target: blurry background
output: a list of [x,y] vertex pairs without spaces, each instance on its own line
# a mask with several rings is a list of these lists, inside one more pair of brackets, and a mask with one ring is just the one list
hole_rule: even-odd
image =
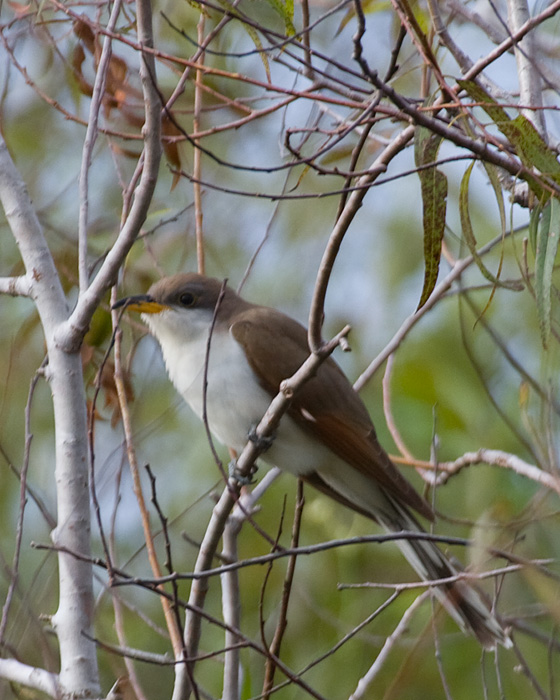
[[[314,75],[304,65],[301,6],[256,0],[248,4],[153,3],[159,89],[166,100],[175,90],[185,66],[169,57],[192,58],[198,36],[209,37],[229,11],[240,14],[220,28],[206,49],[197,123],[193,124],[196,87],[192,71],[166,122],[167,144],[151,212],[121,274],[119,296],[143,292],[160,276],[197,268],[196,215],[202,214],[206,272],[238,287],[250,266],[242,294],[251,301],[274,306],[306,323],[319,263],[336,218],[344,177],[364,135],[355,170],[366,169],[408,121],[378,111],[367,138],[357,120],[375,94],[352,57],[357,20],[353,3],[313,3],[310,8]],[[480,448],[500,449],[556,476],[558,455],[557,290],[552,287],[551,336],[544,350],[534,292],[526,278],[521,292],[493,286],[473,263],[459,280],[412,329],[394,354],[389,398],[395,424],[415,459],[451,461]],[[521,656],[500,651],[497,664],[440,612],[435,617],[442,659],[435,658],[430,602],[418,611],[379,672],[371,698],[555,697],[558,611],[558,496],[510,469],[479,464],[463,470],[432,494],[439,517],[436,533],[471,538],[479,547],[452,549],[457,558],[484,570],[507,562],[488,556],[488,545],[512,552],[523,561],[547,560],[546,576],[537,564],[484,584],[491,595],[500,587],[499,610],[531,629],[516,636]],[[103,37],[91,28],[107,24],[105,3],[7,4],[2,7],[1,121],[4,136],[29,189],[71,303],[76,297],[78,181],[97,50]],[[324,335],[327,339],[349,322],[352,353],[334,355],[354,382],[419,305],[425,270],[421,192],[411,141],[370,188],[337,256],[326,300]],[[405,592],[378,617],[332,654],[333,647],[389,597],[390,590],[338,589],[340,583],[415,581],[415,576],[393,544],[348,546],[298,559],[281,658],[296,672],[328,654],[303,676],[323,698],[349,697],[418,591]],[[157,499],[168,520],[174,571],[191,570],[221,482],[203,430],[168,382],[158,348],[137,320],[124,316],[122,323],[135,443],[140,465],[149,464],[156,477]],[[56,555],[32,548],[31,542],[47,543],[54,520],[52,409],[48,386],[39,378],[29,406],[31,446],[21,560],[17,590],[4,633],[4,649],[27,663],[56,668],[56,647],[43,617],[56,609]],[[92,274],[116,237],[122,214],[122,192],[136,168],[142,119],[133,7],[123,5],[97,143],[90,169],[89,257]],[[94,406],[94,383],[112,334],[108,300],[95,314],[83,353],[91,411],[95,410],[95,487],[104,529],[110,537],[115,565],[135,576],[150,577],[136,500],[132,490],[109,357]],[[44,359],[43,335],[31,300],[4,297],[0,301],[0,523],[1,593],[8,588],[20,502],[18,477],[25,451],[25,414],[30,383]],[[485,169],[475,164],[469,186],[468,208],[479,248],[505,234],[483,263],[503,280],[519,281],[534,269],[534,251],[527,239],[528,208],[512,202],[503,179],[505,227]],[[437,93],[437,84],[409,36],[402,38],[395,6],[374,1],[363,3],[367,30],[361,42],[370,68],[385,76],[395,47],[401,46],[391,86],[417,103]],[[97,570],[96,637],[116,645],[112,596],[120,597],[129,646],[155,653],[170,652],[157,595],[132,586],[108,589],[106,572]],[[506,37],[506,3],[437,3],[455,42],[475,61]],[[271,570],[254,566],[240,572],[244,634],[272,638],[286,564],[282,559]],[[378,532],[370,523],[306,488],[301,545]],[[535,31],[546,121],[552,148],[558,141],[558,19],[554,16]],[[445,244],[451,259],[469,255],[462,233],[459,198],[468,153],[444,142],[438,154],[448,185]],[[256,522],[288,547],[297,481],[282,475],[262,498]],[[490,64],[486,73],[499,87],[494,94],[507,107],[516,105],[518,86],[515,56],[509,51]],[[387,451],[398,455],[382,406],[383,363],[361,392]],[[448,50],[436,41],[428,6],[419,1],[408,8],[432,43],[441,71],[452,85],[462,72]],[[135,663],[146,698],[168,697],[173,681],[172,667]],[[243,651],[243,698],[260,696],[263,660],[249,649]],[[0,258],[3,276],[23,272],[16,244],[2,219]],[[199,663],[200,683],[212,697],[220,696],[220,656]],[[239,539],[240,558],[266,553],[271,546],[247,523]],[[124,670],[119,655],[100,654],[105,692]],[[223,646],[223,631],[205,624],[202,652]],[[218,580],[212,582],[207,611],[220,617]],[[275,694],[280,698],[307,697],[303,690],[291,685]],[[0,681],[0,698],[20,697],[18,690]],[[500,135],[486,114],[472,109],[494,137]],[[410,465],[401,467],[420,489],[427,487]],[[201,181],[201,203],[195,206],[192,178]],[[202,148],[199,165],[194,163],[193,137]],[[529,9],[536,16],[550,3],[534,2]],[[94,527],[94,553],[104,556]],[[161,530],[156,512],[151,509],[153,530]],[[181,598],[188,597],[188,581],[179,587]],[[444,257],[439,279],[451,269]],[[164,559],[163,537],[155,539]]]

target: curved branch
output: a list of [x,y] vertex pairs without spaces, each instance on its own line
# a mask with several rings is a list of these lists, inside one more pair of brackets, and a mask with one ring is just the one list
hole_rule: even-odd
[[367,173],[357,180],[355,189],[350,196],[331,233],[320,264],[310,309],[308,339],[310,350],[316,353],[322,346],[321,332],[327,288],[334,263],[344,237],[349,227],[361,205],[370,185],[386,170],[388,165],[395,156],[403,150],[413,137],[414,133],[414,127],[410,126],[401,131],[398,135],[384,150],[375,161]]
[[107,255],[97,275],[86,290],[80,294],[76,306],[67,322],[59,329],[57,340],[63,346],[74,349],[78,347],[89,326],[92,316],[108,288],[116,282],[119,270],[136,239],[146,218],[156,185],[161,155],[161,99],[156,83],[156,74],[153,50],[152,15],[150,0],[137,0],[137,18],[139,42],[141,54],[140,71],[145,107],[145,120],[143,131],[145,142],[143,154],[141,158],[142,170],[139,183],[134,193],[134,200],[125,222],[113,246]]
[[[101,55],[97,69],[87,123],[86,134],[83,145],[81,166],[79,180],[79,188],[80,204],[78,224],[78,259],[79,287],[82,292],[86,289],[89,282],[89,276],[87,256],[88,239],[89,187],[89,173],[93,151],[99,131],[98,121],[106,86],[107,76],[112,54],[112,39],[105,35]],[[113,6],[107,27],[111,30],[115,28],[121,9],[121,2],[118,0]]]

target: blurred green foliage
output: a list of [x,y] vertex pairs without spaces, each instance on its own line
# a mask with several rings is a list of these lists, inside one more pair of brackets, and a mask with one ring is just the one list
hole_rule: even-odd
[[[455,288],[430,311],[397,348],[390,385],[392,413],[403,440],[416,459],[429,460],[435,442],[438,460],[449,461],[482,447],[504,450],[554,473],[557,467],[557,349],[543,350],[531,291],[498,290],[483,314],[492,290],[474,265]],[[220,158],[203,157],[203,209],[207,272],[238,285],[261,242],[243,294],[254,301],[279,307],[306,323],[315,275],[339,205],[337,197],[274,200],[237,196],[210,186],[257,194],[320,193],[340,187],[341,178],[319,176],[304,164],[284,172],[287,156],[279,135],[284,127],[306,128],[315,108],[295,108],[203,140],[204,148]],[[407,591],[337,651],[329,652],[391,595],[387,589],[338,589],[338,583],[415,581],[414,574],[391,543],[341,547],[298,559],[281,659],[296,672],[313,665],[302,677],[327,699],[350,696],[417,593]],[[352,323],[351,356],[336,357],[353,380],[385,346],[419,302],[423,276],[422,213],[417,178],[404,177],[371,188],[337,259],[327,299],[326,334]],[[182,404],[169,383],[158,350],[137,323],[122,318],[135,443],[140,465],[149,464],[156,477],[157,499],[167,518],[174,571],[191,571],[221,482],[202,427]],[[71,305],[77,296],[76,247],[77,185],[85,127],[46,103],[5,55],[7,69],[2,92],[2,129],[35,203]],[[558,559],[557,500],[528,479],[502,468],[479,465],[465,469],[431,494],[440,513],[435,532],[471,538],[480,549],[451,551],[462,561],[488,566],[485,547],[502,547],[520,557]],[[445,684],[454,700],[478,697],[525,699],[534,691],[511,653],[498,652],[499,677],[492,661],[441,612],[435,616],[441,660],[435,659],[431,607],[427,603],[389,656],[370,698],[445,698]],[[31,301],[6,298],[0,300],[0,448],[0,597],[4,600],[12,577],[11,564],[20,507],[19,482],[10,467],[21,469],[26,436],[24,422],[30,382],[44,359],[44,342]],[[103,528],[110,535],[113,564],[135,576],[151,577],[110,379],[97,396],[93,466]],[[57,603],[56,554],[32,548],[31,542],[48,543],[51,524],[28,493],[19,576],[4,642],[5,653],[56,671],[56,644],[45,617],[55,612]],[[169,163],[164,162],[150,214],[119,280],[122,294],[141,293],[159,276],[197,267],[192,183],[183,177],[173,190]],[[13,39],[17,55],[41,90],[82,120],[88,119],[89,98],[78,89],[69,66],[77,43],[68,19],[47,8],[41,22],[21,24],[31,32]],[[90,173],[90,260],[93,272],[115,239],[121,217],[121,182],[129,181],[141,143],[100,134]],[[96,566],[96,637],[116,645],[113,600],[123,605],[123,625],[131,647],[155,654],[171,654],[157,594],[132,586],[109,587],[106,571]],[[545,686],[552,672],[545,642],[558,625],[557,580],[531,569],[505,578],[499,608],[514,616],[527,614],[545,641],[519,635],[520,646],[533,675]],[[243,633],[259,642],[273,637],[286,566],[284,560],[240,571]],[[40,377],[30,409],[31,446],[28,485],[54,519],[52,406],[48,386]],[[378,532],[371,523],[306,488],[301,545]],[[206,130],[246,114],[240,106],[266,105],[258,86],[213,75],[205,80],[203,126]],[[206,64],[267,80],[265,65],[241,23],[234,21],[213,42]],[[265,493],[254,519],[272,540],[289,547],[296,483],[284,475]],[[175,26],[156,13],[157,44],[160,49],[188,57],[194,49],[178,30],[194,38],[200,14],[196,5],[159,3]],[[93,318],[83,353],[90,410],[95,396],[95,382],[112,335],[108,298]],[[483,172],[472,171],[470,214],[479,245],[500,235],[500,220]],[[173,683],[173,666],[134,663],[147,699],[169,697]],[[382,366],[362,392],[384,446],[396,453],[382,407]],[[324,51],[342,48],[350,56],[353,17],[341,14],[317,33]],[[495,272],[503,255],[505,274],[519,278],[523,231],[498,245],[484,261]],[[447,245],[453,256],[466,254],[451,226],[459,220],[457,197],[462,170],[442,165],[450,184]],[[243,650],[243,698],[259,696],[263,680],[263,658],[251,650]],[[20,274],[22,264],[4,219],[0,239],[1,275]],[[221,694],[222,659],[209,657],[197,667],[201,685],[215,698]],[[267,553],[272,545],[248,522],[240,536],[240,559]],[[255,19],[282,33],[288,18],[267,1],[251,4]],[[99,651],[104,693],[126,670],[120,656]],[[192,131],[193,82],[189,81],[174,110],[185,131]],[[223,629],[204,622],[202,653],[223,648]],[[415,47],[404,46],[402,85],[416,80]],[[396,32],[386,3],[369,3],[390,40]],[[161,62],[160,88],[167,97],[177,83],[177,68]],[[325,156],[323,164],[346,166],[354,140]],[[207,613],[221,618],[219,580],[212,580]],[[139,136],[119,113],[105,114],[104,125]],[[496,336],[543,391],[539,393],[507,358]],[[179,145],[182,169],[192,172],[192,145]],[[137,75],[134,51],[117,43],[115,49]],[[273,697],[289,700],[307,696],[291,684]],[[0,680],[0,698],[21,697],[21,691]],[[412,167],[411,148],[395,166],[392,175]],[[95,556],[105,557],[97,524],[93,534]],[[420,489],[427,487],[410,466],[402,468]],[[371,51],[381,64],[388,60],[382,43]],[[282,76],[282,61],[271,62],[272,81]],[[162,562],[166,556],[161,531],[156,540]],[[151,506],[152,528],[162,530],[155,509]],[[181,581],[178,595],[188,598],[189,582]],[[517,210],[511,218],[526,223],[527,217]],[[216,26],[218,13],[209,13],[208,25]],[[552,334],[559,332],[553,304]],[[144,491],[150,493],[149,479],[143,470]],[[243,163],[247,171],[222,165]],[[230,457],[219,447],[224,467]]]

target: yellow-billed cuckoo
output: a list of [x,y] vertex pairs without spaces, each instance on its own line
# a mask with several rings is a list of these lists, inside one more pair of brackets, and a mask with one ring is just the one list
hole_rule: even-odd
[[[208,341],[212,320],[217,308],[216,320],[211,342],[207,373],[206,410],[209,427],[220,441],[239,453],[246,443],[250,433],[260,421],[283,380],[295,373],[309,355],[306,330],[298,322],[274,309],[249,303],[228,287],[217,309],[222,283],[218,280],[192,273],[164,278],[152,286],[147,294],[121,299],[115,306],[139,312],[160,345],[169,376],[178,391],[199,417],[203,416],[203,383]],[[261,459],[301,478],[332,498],[377,522],[390,532],[423,530],[410,509],[433,521],[433,510],[397,469],[379,443],[367,409],[335,361],[329,357],[295,396],[281,422],[271,446],[262,454]],[[485,648],[494,648],[497,642],[510,647],[511,642],[478,589],[463,580],[434,587],[438,598],[463,630],[472,632]],[[398,544],[418,574],[427,581],[453,577],[459,572],[430,540],[404,540]]]

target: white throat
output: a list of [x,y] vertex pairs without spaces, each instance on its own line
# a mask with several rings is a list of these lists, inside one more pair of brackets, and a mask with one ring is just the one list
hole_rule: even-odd
[[[226,328],[218,326],[212,334],[207,374],[206,409],[210,429],[220,441],[238,451],[242,449],[247,440],[249,430],[258,424],[270,402],[270,396],[260,387],[241,347]],[[193,309],[183,312],[170,309],[157,314],[143,314],[142,317],[160,343],[164,360],[169,376],[175,387],[199,418],[203,419],[204,405],[204,375],[212,316],[204,310]]]

